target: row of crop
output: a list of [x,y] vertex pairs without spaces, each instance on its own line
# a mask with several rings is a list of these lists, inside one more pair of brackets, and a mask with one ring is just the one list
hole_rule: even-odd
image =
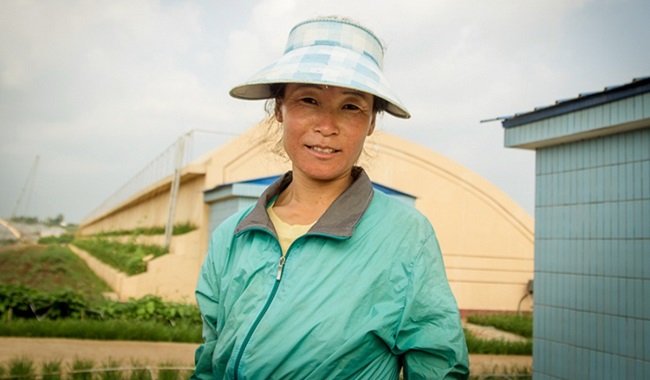
[[175,324],[180,321],[201,324],[198,308],[194,305],[175,302],[165,302],[159,297],[150,295],[139,299],[133,299],[126,302],[121,302],[106,300],[91,303],[81,295],[70,290],[63,290],[55,292],[42,292],[26,287],[18,285],[0,285],[0,316],[3,320],[22,319],[89,319],[110,320],[119,319],[124,320],[151,321]]
[[64,379],[77,380],[90,380],[94,379],[105,380],[168,380],[187,379],[193,371],[193,366],[179,365],[173,362],[162,362],[156,366],[134,360],[127,364],[115,359],[109,358],[98,366],[92,359],[75,358],[71,363],[64,363],[60,360],[42,361],[39,372],[34,361],[24,357],[17,357],[7,363],[6,367],[0,363],[0,379],[13,379],[34,380],[38,378],[45,380],[60,380]]

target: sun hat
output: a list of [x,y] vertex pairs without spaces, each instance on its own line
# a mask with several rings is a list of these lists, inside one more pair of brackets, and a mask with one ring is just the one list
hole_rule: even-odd
[[286,48],[282,57],[230,91],[230,95],[235,98],[253,100],[273,98],[271,85],[285,83],[303,83],[329,85],[354,89],[374,95],[388,102],[386,112],[401,118],[410,118],[410,113],[391,89],[382,71],[383,65],[384,48],[378,38],[369,30],[351,21],[337,18],[318,18],[301,22],[290,31]]

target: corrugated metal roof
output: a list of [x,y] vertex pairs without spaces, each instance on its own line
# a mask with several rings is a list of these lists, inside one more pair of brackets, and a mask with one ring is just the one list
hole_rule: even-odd
[[531,111],[522,112],[507,116],[501,116],[494,118],[480,121],[482,122],[497,121],[501,121],[504,128],[512,127],[560,115],[611,102],[643,93],[650,92],[650,76],[641,77],[635,78],[630,82],[624,84],[612,85],[606,87],[601,91],[587,92],[578,94],[578,96],[571,98],[556,100],[554,104],[536,107]]

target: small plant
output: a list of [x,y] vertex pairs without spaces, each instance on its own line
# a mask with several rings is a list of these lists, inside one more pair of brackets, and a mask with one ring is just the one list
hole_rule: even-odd
[[92,370],[94,366],[94,362],[89,359],[83,359],[75,357],[70,368],[72,373],[71,372],[71,376],[72,380],[92,380],[93,376]]
[[62,380],[61,369],[61,360],[55,360],[53,361],[43,362],[41,369],[42,375],[42,380]]
[[469,380],[496,380],[505,379],[528,380],[532,380],[532,368],[525,366],[519,366],[515,365],[511,367],[501,366],[496,365],[489,371],[482,371],[487,372],[480,375],[473,375],[469,377]]
[[179,376],[182,371],[174,368],[178,366],[175,362],[161,362],[158,367],[159,368],[158,373],[158,380],[178,380]]
[[138,361],[133,361],[132,364],[132,368],[131,374],[129,380],[152,380],[152,375],[150,370],[143,367],[147,367],[143,364],[142,364]]
[[100,374],[100,380],[121,380],[124,378],[121,370],[118,370],[121,364],[120,362],[109,357],[108,360],[102,363],[102,367],[103,371]]
[[9,363],[9,377],[13,379],[21,379],[25,380],[30,379],[36,379],[35,373],[34,364],[32,360],[28,358],[24,357],[17,357],[19,358],[12,359]]

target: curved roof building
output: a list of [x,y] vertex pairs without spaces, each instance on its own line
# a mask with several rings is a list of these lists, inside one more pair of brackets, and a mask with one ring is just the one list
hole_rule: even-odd
[[[366,169],[377,188],[409,202],[429,218],[435,229],[442,249],[449,281],[462,311],[531,311],[532,305],[529,283],[533,277],[534,230],[532,217],[495,186],[466,168],[426,148],[378,130],[366,143],[366,153],[359,164]],[[172,237],[169,254],[150,261],[146,273],[128,277],[106,268],[100,263],[90,264],[97,267],[121,298],[138,297],[147,294],[158,294],[168,299],[194,301],[193,292],[201,263],[206,251],[209,232],[222,220],[237,210],[254,202],[265,185],[267,177],[279,175],[289,168],[289,162],[269,151],[269,145],[259,142],[273,140],[273,136],[265,136],[268,126],[262,123],[236,139],[186,166],[180,173],[178,192],[173,196],[175,207],[173,214],[175,223],[190,222],[199,228],[189,234]],[[165,225],[169,214],[171,176],[135,194],[116,207],[85,221],[81,226],[81,234],[88,235],[103,231],[134,229],[140,227]],[[164,244],[161,236],[148,239]]]

